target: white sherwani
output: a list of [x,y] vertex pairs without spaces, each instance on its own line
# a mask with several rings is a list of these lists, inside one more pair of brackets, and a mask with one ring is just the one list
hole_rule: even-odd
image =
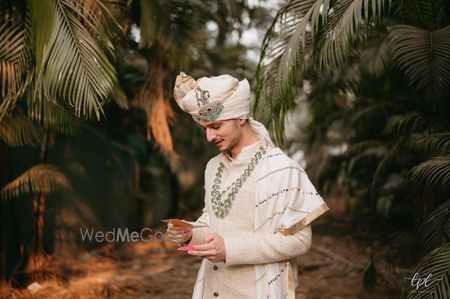
[[[193,298],[265,298],[269,295],[273,298],[295,298],[295,288],[297,284],[297,268],[296,257],[308,251],[311,243],[311,229],[309,223],[327,210],[326,206],[318,195],[301,167],[276,148],[272,147],[261,140],[242,149],[235,159],[221,153],[209,161],[205,173],[205,208],[197,223],[206,224],[208,228],[194,228],[191,244],[201,244],[208,233],[217,233],[224,238],[226,250],[226,263],[215,263],[203,259],[194,288]],[[239,190],[236,196],[228,215],[221,219],[214,214],[211,204],[211,193],[213,181],[221,161],[225,164],[220,189],[224,190],[240,176],[262,145],[267,152]],[[309,199],[310,204],[298,203]],[[228,195],[224,194],[222,200]]]

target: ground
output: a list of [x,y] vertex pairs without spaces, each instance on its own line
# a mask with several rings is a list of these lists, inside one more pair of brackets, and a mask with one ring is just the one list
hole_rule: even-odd
[[[36,298],[40,299],[81,298],[190,298],[193,286],[200,263],[200,259],[175,250],[176,246],[168,240],[157,242],[128,244],[117,247],[107,247],[75,257],[61,256],[56,255],[46,262],[47,278],[23,289],[14,289],[4,285],[0,292],[0,298]],[[384,248],[377,240],[377,233],[368,233],[354,228],[339,208],[333,209],[335,202],[326,202],[332,207],[331,212],[317,220],[313,226],[313,245],[310,251],[299,259],[300,286],[297,290],[297,299],[332,298],[398,298],[403,284],[403,279],[411,269],[401,269],[393,266]],[[374,260],[377,282],[371,294],[363,288],[363,276],[370,263],[371,253]],[[374,278],[373,271],[368,270],[366,276]]]

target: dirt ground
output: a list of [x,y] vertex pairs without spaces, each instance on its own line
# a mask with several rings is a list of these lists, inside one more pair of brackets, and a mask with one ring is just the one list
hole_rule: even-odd
[[[193,286],[200,263],[200,259],[175,250],[176,246],[167,240],[162,242],[138,243],[123,245],[119,248],[105,248],[76,257],[56,256],[46,262],[47,278],[23,289],[13,289],[8,286],[3,285],[0,292],[0,298],[36,298],[40,299],[81,298],[181,298],[190,298]],[[399,269],[393,266],[380,242],[373,242],[378,237],[374,234],[356,232],[338,208],[333,209],[334,201],[328,201],[331,212],[317,220],[313,226],[313,245],[309,253],[299,258],[300,285],[296,291],[298,299],[331,298],[398,298],[402,289],[403,279],[410,269]],[[371,251],[373,253],[377,275],[375,288],[370,295],[363,287],[363,275],[370,262]]]

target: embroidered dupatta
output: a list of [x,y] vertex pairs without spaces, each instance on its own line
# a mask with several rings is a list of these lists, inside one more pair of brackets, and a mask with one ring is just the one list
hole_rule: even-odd
[[[256,188],[255,216],[254,233],[262,235],[266,234],[279,233],[286,235],[294,234],[308,225],[315,219],[328,210],[328,208],[310,181],[302,167],[288,157],[277,147],[267,152],[260,168]],[[282,261],[274,263],[255,265],[257,298],[262,299],[268,298],[275,299],[287,298],[288,294],[294,295],[298,279],[297,256],[289,261]]]

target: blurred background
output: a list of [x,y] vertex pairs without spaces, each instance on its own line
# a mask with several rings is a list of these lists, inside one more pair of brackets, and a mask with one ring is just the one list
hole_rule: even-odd
[[175,103],[172,92],[176,76],[182,71],[195,78],[224,74],[248,79],[252,87],[254,117],[266,124],[277,144],[303,166],[331,210],[313,223],[314,236],[311,251],[300,258],[298,298],[450,298],[450,58],[450,2],[442,0],[335,0],[260,1],[256,0],[39,0],[2,0],[0,6],[0,298],[190,298],[200,260],[176,252],[176,246],[165,238],[148,242],[84,242],[79,231],[87,229],[104,232],[117,229],[165,231],[161,218],[197,219],[203,206],[203,175],[207,161],[217,153],[215,147],[207,143],[203,132]]

